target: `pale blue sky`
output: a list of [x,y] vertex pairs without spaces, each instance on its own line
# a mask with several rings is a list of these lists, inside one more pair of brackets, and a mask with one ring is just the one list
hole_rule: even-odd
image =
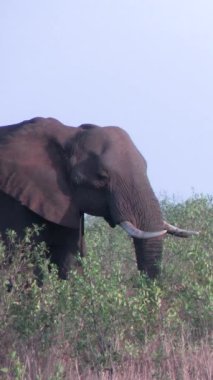
[[125,129],[148,161],[149,177],[157,195],[163,192],[182,198],[190,196],[194,187],[196,192],[213,193],[213,42],[213,0],[59,0],[0,0],[0,125],[15,123],[36,116],[52,116],[69,125],[77,125],[87,122],[103,125],[119,125]]

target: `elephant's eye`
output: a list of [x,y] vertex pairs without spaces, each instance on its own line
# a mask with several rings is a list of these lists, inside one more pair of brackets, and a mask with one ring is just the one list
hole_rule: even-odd
[[105,171],[100,171],[102,172],[98,172],[97,175],[97,179],[101,180],[105,180],[108,179],[108,173]]

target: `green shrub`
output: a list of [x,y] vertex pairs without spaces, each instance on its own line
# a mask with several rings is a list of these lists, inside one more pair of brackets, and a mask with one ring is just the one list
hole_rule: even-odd
[[181,324],[186,324],[188,328],[196,334],[203,334],[206,330],[210,331],[212,327],[213,285],[213,269],[212,265],[213,253],[213,197],[195,197],[183,203],[174,205],[167,202],[164,207],[166,218],[175,224],[200,231],[199,237],[195,237],[188,239],[175,239],[172,237],[168,237],[165,246],[163,264],[162,282],[165,292],[165,298],[167,301],[169,320]]
[[[137,360],[152,346],[152,365],[159,369],[166,354],[167,344],[180,356],[179,349],[183,350],[183,335],[189,348],[192,343],[199,347],[199,342],[209,338],[212,327],[212,296],[213,216],[212,197],[194,197],[185,203],[177,204],[165,200],[162,205],[166,219],[185,228],[201,230],[200,236],[190,239],[166,238],[162,266],[162,274],[158,281],[152,281],[137,272],[134,252],[131,242],[119,228],[110,229],[105,222],[88,218],[86,231],[88,254],[84,259],[79,258],[82,268],[81,273],[76,269],[71,270],[68,282],[59,280],[56,268],[46,259],[47,249],[44,243],[35,244],[35,238],[40,230],[36,227],[27,230],[24,238],[20,241],[14,232],[9,231],[7,248],[0,240],[0,315],[1,319],[0,330],[0,371],[5,379],[43,378],[62,379],[70,370],[66,368],[76,359],[79,372],[87,369],[100,374],[104,369],[112,370],[115,365],[122,366],[123,360],[129,358]],[[52,356],[52,361],[45,373],[45,362]],[[162,378],[166,378],[163,371]]]

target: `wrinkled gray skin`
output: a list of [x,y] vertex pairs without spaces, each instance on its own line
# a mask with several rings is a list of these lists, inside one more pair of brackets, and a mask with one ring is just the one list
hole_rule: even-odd
[[[145,231],[160,231],[164,229],[159,203],[155,196],[148,180],[146,161],[139,152],[126,132],[119,127],[101,127],[90,125],[83,125],[77,128],[66,126],[54,119],[36,118],[19,124],[0,128],[0,231],[4,235],[6,228],[15,229],[20,237],[23,232],[23,228],[33,223],[46,224],[46,228],[39,239],[45,240],[49,247],[52,261],[58,265],[60,278],[65,278],[78,251],[84,256],[83,223],[83,213],[104,217],[112,228],[123,221],[129,221],[136,227]],[[150,278],[155,278],[159,271],[158,265],[162,254],[162,237],[142,240],[134,238],[134,242],[138,269],[147,273]]]

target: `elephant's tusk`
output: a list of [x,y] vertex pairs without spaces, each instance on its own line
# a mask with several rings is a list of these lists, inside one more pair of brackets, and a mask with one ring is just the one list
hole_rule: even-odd
[[158,237],[163,235],[166,234],[167,230],[165,230],[154,232],[146,232],[136,228],[132,223],[128,221],[124,221],[119,224],[121,228],[125,230],[131,237],[141,239],[148,239]]
[[165,220],[164,222],[164,228],[166,229],[168,234],[174,235],[178,237],[181,237],[186,238],[195,235],[199,235],[199,232],[195,231],[193,231],[181,229],[168,223]]

